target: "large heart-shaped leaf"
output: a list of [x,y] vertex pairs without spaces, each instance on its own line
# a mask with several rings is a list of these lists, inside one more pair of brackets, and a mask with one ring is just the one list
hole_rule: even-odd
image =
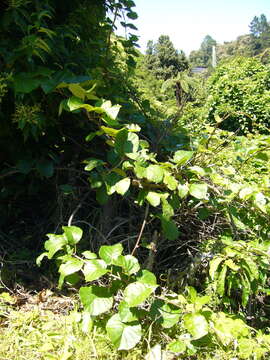
[[128,274],[126,275],[131,275],[139,271],[140,270],[140,266],[138,261],[137,258],[131,255],[127,255],[125,256],[121,255],[112,263],[122,268],[124,273]]
[[96,259],[92,259],[94,260],[86,260],[82,271],[85,277],[85,281],[88,282],[96,280],[108,272],[107,268],[107,264],[102,260]]
[[130,307],[134,307],[139,305],[145,301],[155,290],[157,286],[153,285],[150,285],[139,282],[135,282],[130,284],[129,284],[124,291],[124,300]]
[[46,241],[44,245],[45,248],[48,252],[48,258],[51,259],[57,251],[61,250],[64,246],[68,244],[68,241],[65,236],[61,235],[49,234],[46,235],[50,238]]
[[189,190],[190,195],[191,195],[196,198],[200,200],[205,199],[207,199],[207,195],[208,187],[206,183],[194,183],[190,185]]
[[173,162],[174,162],[179,165],[182,165],[189,161],[192,157],[194,153],[195,152],[191,151],[179,150],[180,151],[176,151],[173,158]]
[[112,308],[113,304],[113,297],[108,288],[103,287],[99,286],[91,286],[89,287],[81,287],[79,293],[80,298],[85,310],[86,311],[90,313],[90,315],[95,316],[99,315],[106,312]]
[[123,247],[121,243],[117,243],[119,244],[105,246],[101,246],[99,250],[99,254],[100,258],[104,260],[108,265],[114,263],[115,260],[121,255],[123,251]]
[[83,234],[83,230],[78,227],[74,226],[63,226],[62,228],[64,232],[64,234],[67,240],[70,245],[74,245],[78,243],[80,241]]
[[156,183],[160,183],[163,179],[164,173],[163,169],[158,165],[151,165],[146,168],[146,170],[145,175],[148,181]]
[[118,350],[128,350],[136,346],[136,344],[141,340],[142,332],[141,325],[137,322],[130,324],[123,323],[120,318],[120,314],[114,314],[108,321],[106,327],[107,333],[109,337],[114,345]]
[[208,333],[208,323],[206,319],[202,314],[198,313],[189,313],[191,314],[187,314],[183,317],[184,323],[184,325],[188,332],[192,335],[193,339],[198,339],[204,336]]
[[131,182],[130,178],[125,178],[121,180],[115,184],[115,189],[118,194],[123,195],[127,192],[130,186]]
[[83,261],[79,259],[74,258],[70,258],[70,260],[60,265],[59,270],[58,270],[60,274],[59,282],[59,286],[61,289],[65,277],[74,273],[80,270],[82,270],[81,269],[83,265]]

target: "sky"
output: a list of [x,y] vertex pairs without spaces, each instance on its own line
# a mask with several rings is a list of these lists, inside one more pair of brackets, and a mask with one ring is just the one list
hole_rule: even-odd
[[177,49],[182,50],[188,55],[191,50],[197,50],[205,36],[209,34],[219,43],[235,40],[238,36],[249,33],[249,25],[253,18],[257,15],[265,14],[270,21],[270,0],[168,0],[133,0],[136,4],[135,10],[139,17],[133,24],[138,28],[136,35],[140,36],[139,45],[144,53],[148,39],[156,41],[161,34],[168,35]]

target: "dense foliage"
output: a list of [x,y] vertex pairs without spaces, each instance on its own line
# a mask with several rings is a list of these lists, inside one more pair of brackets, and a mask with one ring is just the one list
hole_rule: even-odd
[[[37,259],[37,265],[55,282],[54,258],[59,274],[58,288],[79,293],[77,307],[69,318],[70,331],[76,331],[76,336],[70,336],[62,359],[72,358],[75,350],[74,342],[79,342],[84,333],[104,333],[124,358],[128,356],[127,350],[141,345],[143,357],[158,360],[167,356],[185,359],[267,359],[269,355],[269,289],[270,139],[267,133],[269,113],[269,67],[256,58],[236,58],[219,65],[208,80],[191,74],[184,54],[175,50],[168,36],[162,35],[156,44],[149,42],[146,56],[136,50],[137,37],[128,31],[136,29],[131,20],[137,17],[132,0],[76,1],[55,2],[48,0],[41,3],[29,0],[4,2],[0,18],[0,99],[2,132],[0,139],[2,166],[0,174],[2,225],[0,250],[6,255],[1,272],[1,285],[5,290],[15,285],[10,279],[10,264],[32,264],[39,253],[45,234],[49,232],[44,251]],[[208,66],[214,39],[207,37],[201,47],[203,65]],[[117,37],[113,32],[119,22],[126,28],[127,38]],[[25,267],[19,275],[23,281],[27,274]]]
[[208,116],[210,121],[219,116],[222,122],[221,127],[230,131],[236,131],[242,133],[254,131],[262,132],[269,128],[270,102],[270,70],[269,65],[264,65],[258,60],[254,58],[249,58],[239,57],[220,65],[215,73],[211,77],[208,82],[208,87],[210,96],[207,101],[207,105],[209,110]]

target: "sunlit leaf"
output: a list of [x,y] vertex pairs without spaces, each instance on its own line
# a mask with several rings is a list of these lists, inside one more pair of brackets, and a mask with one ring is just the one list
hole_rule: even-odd
[[128,350],[136,346],[141,339],[142,333],[141,325],[137,322],[130,324],[126,324],[121,321],[119,314],[114,314],[108,321],[106,326],[106,330],[109,337],[115,347],[119,350]]

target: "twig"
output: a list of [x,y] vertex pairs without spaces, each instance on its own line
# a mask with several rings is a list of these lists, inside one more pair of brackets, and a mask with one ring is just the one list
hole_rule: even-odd
[[154,232],[151,244],[150,245],[150,251],[147,259],[145,268],[150,271],[154,270],[153,269],[154,262],[157,251],[158,231],[155,231]]
[[86,193],[85,195],[79,203],[75,209],[72,213],[70,217],[69,218],[68,222],[68,226],[71,226],[73,219],[75,215],[81,207],[84,201],[87,197],[89,193]]
[[149,203],[147,203],[145,211],[144,219],[142,224],[140,232],[135,245],[131,253],[131,255],[135,255],[134,254],[139,246],[140,241],[145,227],[149,211]]

